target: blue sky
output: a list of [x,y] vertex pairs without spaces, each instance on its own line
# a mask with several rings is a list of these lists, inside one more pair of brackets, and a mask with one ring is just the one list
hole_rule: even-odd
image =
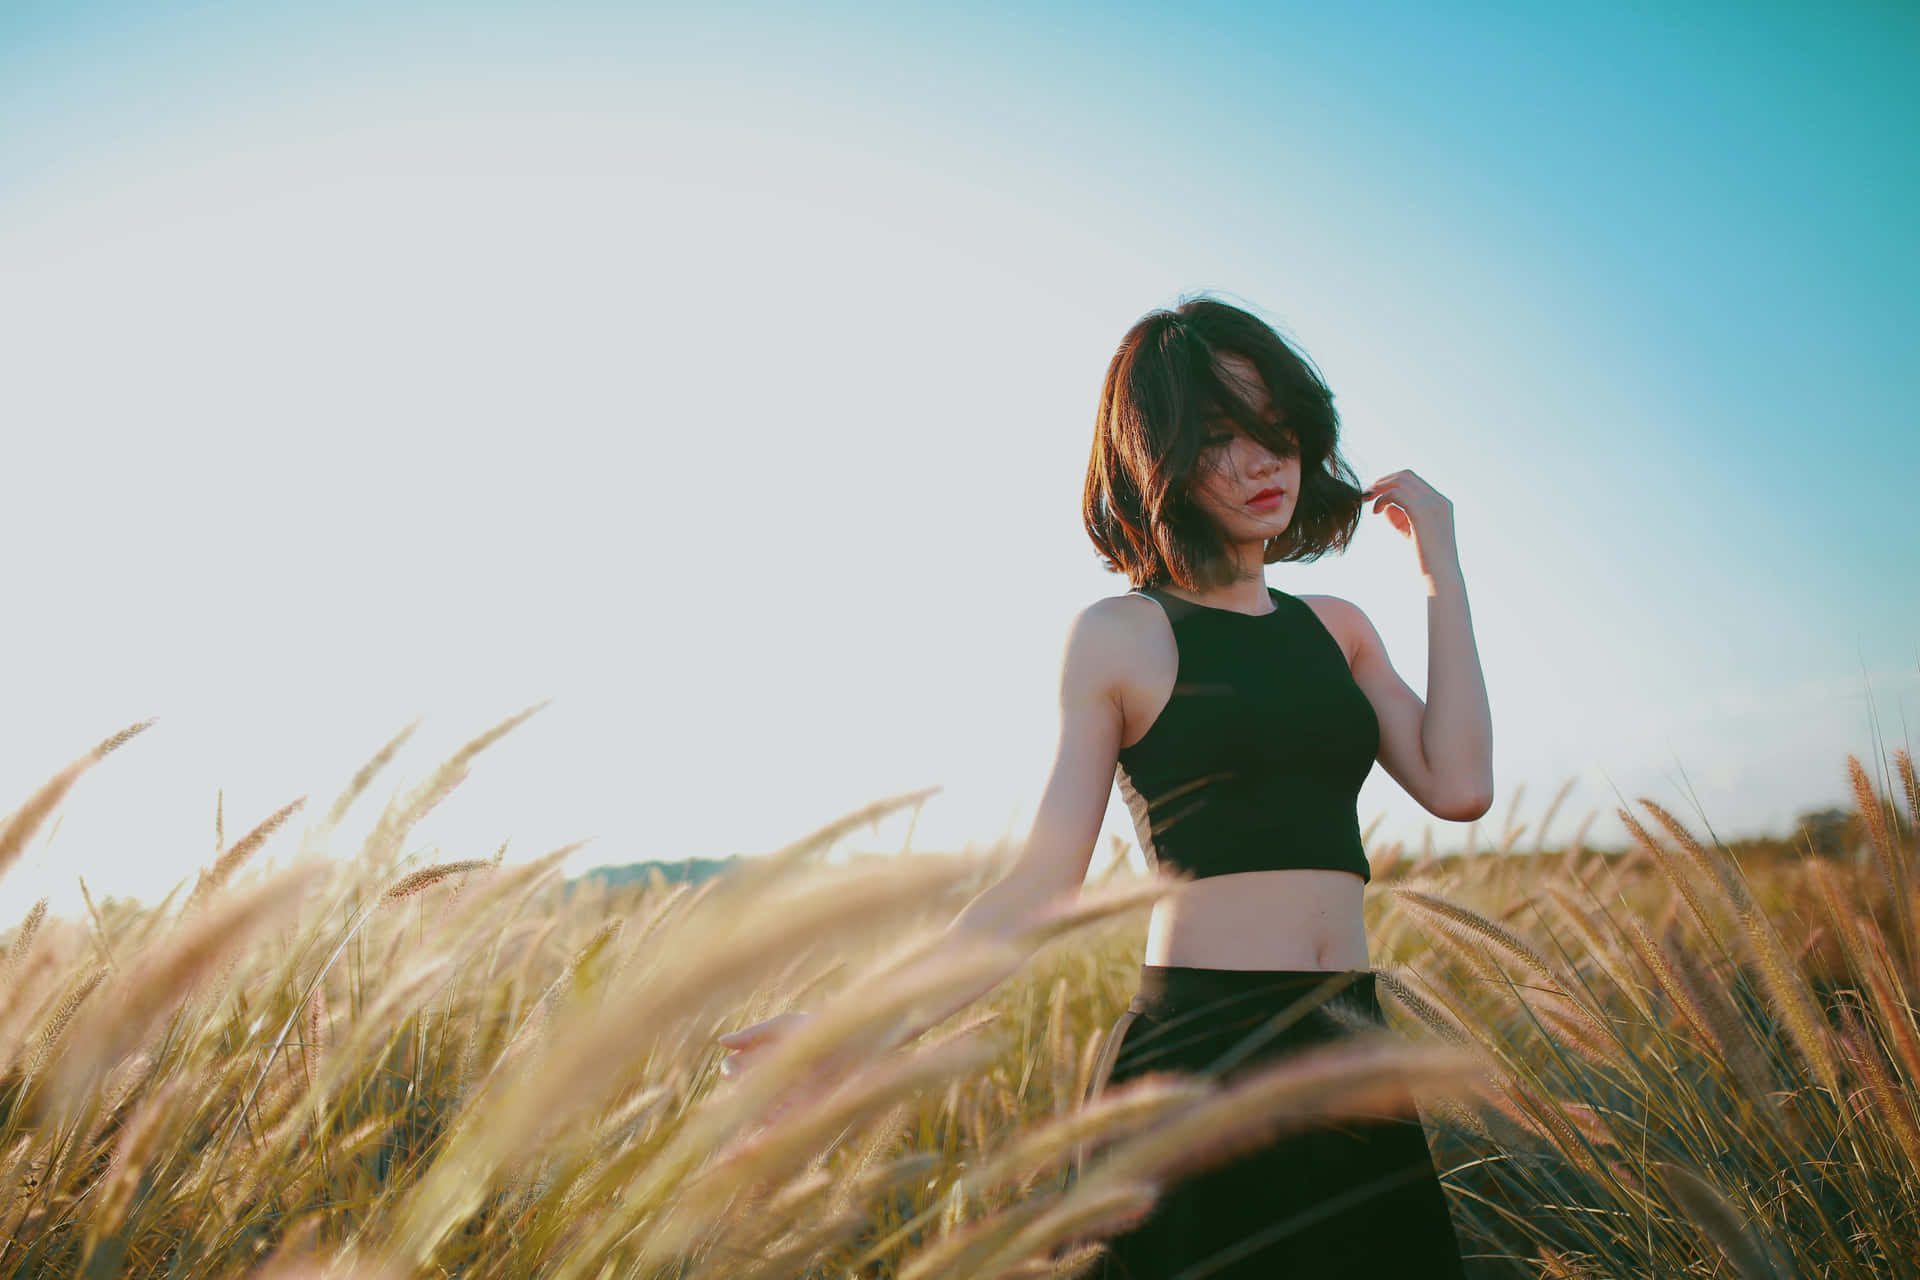
[[[1793,813],[1844,799],[1844,753],[1871,754],[1869,689],[1890,751],[1920,712],[1915,331],[1919,16],[1897,8],[1728,7],[1305,5],[910,12],[892,7],[12,5],[0,17],[0,332],[20,362],[1,393],[18,477],[0,521],[17,610],[1,697],[0,788],[17,797],[91,742],[150,714],[162,723],[74,792],[58,835],[0,885],[0,906],[88,884],[149,895],[207,859],[214,794],[224,787],[231,829],[310,792],[317,810],[385,737],[419,714],[410,777],[493,720],[552,696],[420,834],[448,857],[597,837],[580,864],[766,848],[887,792],[945,784],[913,835],[918,847],[990,839],[1030,818],[1051,753],[1059,642],[1074,611],[1125,584],[1095,567],[1076,512],[1096,390],[1113,343],[1140,312],[1207,289],[1248,302],[1300,344],[1328,377],[1361,480],[1410,467],[1451,498],[1496,729],[1496,803],[1477,839],[1577,779],[1557,831],[1642,794],[1729,833],[1784,829]],[[1268,570],[1279,589],[1345,595],[1374,618],[1402,675],[1424,690],[1424,606],[1407,543],[1371,522],[1345,557]],[[1466,829],[1426,816],[1377,769],[1359,804],[1382,834],[1458,847]]]

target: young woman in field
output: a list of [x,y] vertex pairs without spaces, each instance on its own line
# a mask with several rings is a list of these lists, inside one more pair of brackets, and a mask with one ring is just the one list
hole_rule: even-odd
[[[1362,492],[1337,447],[1338,419],[1319,373],[1263,321],[1222,301],[1202,298],[1146,315],[1126,333],[1105,374],[1084,494],[1084,523],[1107,568],[1126,575],[1133,590],[1090,603],[1070,624],[1062,667],[1060,744],[1029,837],[1011,871],[962,910],[953,929],[1007,933],[1081,888],[1113,784],[1120,788],[1148,862],[1192,879],[1152,909],[1137,995],[1110,1033],[1094,1091],[1153,1070],[1231,1076],[1385,1019],[1375,991],[1361,907],[1370,872],[1358,825],[1356,794],[1375,760],[1430,813],[1455,822],[1478,818],[1491,806],[1491,725],[1447,499],[1411,471],[1392,472]],[[1459,1249],[1423,1129],[1409,1099],[1404,1113],[1303,1129],[1170,1186],[1144,1219],[1110,1241],[1106,1277],[1164,1280],[1192,1267],[1210,1277],[1463,1277]],[[1368,503],[1413,543],[1428,595],[1429,701],[1398,677],[1365,613],[1337,596],[1293,596],[1265,584],[1264,564],[1308,560],[1346,548]],[[720,1038],[745,1056],[805,1015],[786,1014]],[[1311,1010],[1276,1037],[1253,1034],[1296,1006]]]

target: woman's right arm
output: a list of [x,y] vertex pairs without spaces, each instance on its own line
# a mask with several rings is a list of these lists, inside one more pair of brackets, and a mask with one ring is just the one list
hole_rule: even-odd
[[[1009,941],[1040,915],[1071,903],[1084,882],[1111,793],[1123,728],[1120,695],[1133,637],[1128,606],[1116,597],[1097,600],[1075,615],[1066,634],[1059,685],[1059,731],[1054,758],[1033,823],[1019,853],[1006,872],[959,911],[945,934],[949,941],[924,955],[909,972],[934,973],[981,937]],[[1011,974],[1011,968],[972,983],[949,998],[935,1016],[923,1017],[901,1041],[910,1040],[973,1002]],[[764,1044],[794,1023],[794,1016],[783,1014],[720,1038],[722,1045],[744,1052]],[[735,1058],[722,1065],[725,1076],[736,1073]]]

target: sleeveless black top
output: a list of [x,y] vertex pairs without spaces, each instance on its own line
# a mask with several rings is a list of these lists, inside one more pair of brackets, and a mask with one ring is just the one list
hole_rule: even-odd
[[1119,751],[1116,778],[1150,867],[1160,863],[1201,878],[1248,871],[1293,868],[1344,869],[1371,880],[1357,817],[1357,794],[1379,752],[1379,726],[1370,701],[1354,680],[1341,646],[1306,602],[1268,587],[1276,609],[1258,616],[1195,604],[1152,587],[1140,590],[1167,610],[1178,653],[1176,681],[1169,701],[1139,741]]

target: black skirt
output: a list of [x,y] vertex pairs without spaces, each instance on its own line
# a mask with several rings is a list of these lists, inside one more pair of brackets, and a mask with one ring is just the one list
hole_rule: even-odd
[[[1271,1143],[1169,1184],[1144,1221],[1107,1240],[1111,1250],[1088,1274],[1108,1280],[1224,1280],[1241,1277],[1373,1280],[1465,1280],[1460,1249],[1421,1121],[1409,1096],[1403,1114],[1342,1118],[1280,1133]],[[1253,971],[1145,965],[1138,993],[1110,1034],[1092,1092],[1154,1070],[1206,1074],[1222,1081],[1367,1026],[1386,1026],[1371,970]],[[1320,996],[1306,1016],[1262,1042],[1261,1031],[1272,1019],[1330,985],[1340,989]]]

